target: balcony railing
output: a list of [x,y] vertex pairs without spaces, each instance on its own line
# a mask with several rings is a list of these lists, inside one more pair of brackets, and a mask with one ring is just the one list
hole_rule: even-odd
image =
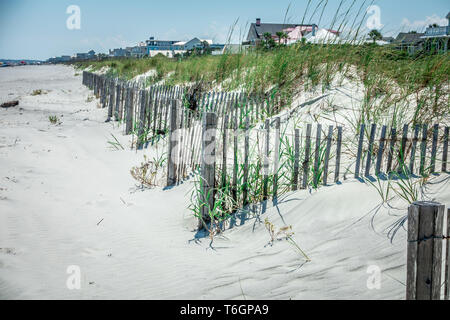
[[441,36],[450,35],[450,26],[444,26],[442,27],[435,27],[427,28],[425,33],[425,37],[432,37]]

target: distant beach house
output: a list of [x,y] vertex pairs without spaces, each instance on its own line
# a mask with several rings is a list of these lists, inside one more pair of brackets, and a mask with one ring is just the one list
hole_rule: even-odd
[[[153,37],[150,37],[150,39],[146,41],[147,47],[147,55],[150,57],[157,56],[155,55],[161,54],[168,57],[172,57],[179,51],[181,51],[181,47],[180,43],[182,42],[175,40],[157,40]],[[177,44],[178,42],[178,45],[174,45]]]
[[299,41],[303,37],[308,34],[311,33],[315,34],[318,28],[317,24],[290,24],[262,23],[260,18],[257,18],[255,23],[250,24],[249,30],[245,44],[250,45],[256,45],[261,42],[264,38],[265,34],[270,34],[274,40],[279,40],[277,33],[282,32],[287,33],[288,38],[283,40],[287,43],[291,43]]
[[47,63],[60,63],[69,62],[73,59],[72,58],[71,56],[63,55],[64,56],[54,57],[47,59]]
[[126,49],[120,48],[116,48],[118,49],[110,49],[109,52],[109,56],[112,57],[126,57],[128,52]]
[[93,59],[97,56],[95,56],[95,52],[96,51],[92,50],[87,53],[76,53],[72,58],[75,60],[88,60]]
[[393,43],[397,49],[402,50],[404,50],[411,54],[423,49],[424,39],[423,40],[424,33],[410,32],[406,33],[399,33],[397,37]]
[[426,29],[425,34],[421,38],[425,40],[425,49],[430,51],[432,47],[435,47],[437,51],[442,51],[447,52],[449,48],[450,44],[450,11],[445,18],[449,21],[447,26],[443,26],[431,25]]
[[147,45],[147,53],[150,58],[159,54],[172,58],[177,54],[181,54],[182,55],[189,51],[196,49],[203,49],[208,48],[212,50],[222,50],[225,46],[221,44],[214,44],[212,40],[208,39],[201,39],[196,37],[188,41],[158,40],[152,37],[146,41]]
[[141,58],[147,55],[148,53],[147,46],[145,42],[142,42],[135,46],[128,49],[130,57]]
[[399,34],[393,43],[397,49],[404,50],[411,54],[421,50],[428,51],[434,50],[442,52],[447,52],[449,47],[450,31],[450,11],[445,18],[448,20],[448,25],[446,26],[431,25],[426,29],[424,33],[413,32],[403,33],[399,33]]

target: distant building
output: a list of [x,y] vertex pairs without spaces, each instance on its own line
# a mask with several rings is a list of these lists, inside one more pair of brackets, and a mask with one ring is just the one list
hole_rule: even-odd
[[71,57],[75,60],[88,60],[96,58],[96,55],[94,50],[92,50],[87,53],[77,53],[73,56]]
[[133,47],[129,50],[130,54],[131,57],[140,58],[141,58],[147,55],[148,54],[147,47],[145,44],[143,46],[142,43],[140,45]]
[[71,56],[63,55],[65,56],[55,57],[50,58],[46,61],[49,63],[54,63],[52,64],[61,63],[69,62],[73,59],[72,58]]
[[336,31],[327,29],[320,29],[316,32],[312,32],[304,36],[303,38],[306,42],[316,44],[336,44],[341,42],[339,41],[341,41],[339,37],[340,33]]
[[71,57],[67,55],[62,56],[60,57],[62,62],[69,62],[71,61]]
[[425,49],[430,51],[433,47],[437,49],[435,50],[447,52],[450,46],[450,11],[445,18],[449,21],[447,26],[430,26],[426,29],[425,33],[421,38],[425,40]]
[[149,57],[152,57],[161,54],[167,57],[171,58],[178,54],[182,55],[189,51],[196,49],[204,49],[208,48],[212,51],[216,51],[224,49],[224,45],[220,44],[214,44],[212,40],[208,39],[204,39],[194,38],[188,41],[156,40],[153,36],[150,39],[146,41],[147,47],[147,52]]
[[423,40],[424,33],[410,32],[408,33],[399,33],[399,34],[393,43],[397,49],[404,50],[411,54],[423,49],[424,39]]
[[147,53],[150,58],[159,54],[163,54],[164,56],[171,57],[175,54],[176,48],[180,46],[175,46],[176,43],[180,43],[180,41],[168,40],[157,40],[153,37],[150,37],[150,39],[146,41],[147,49]]
[[121,48],[119,48],[115,49],[109,50],[109,56],[112,57],[126,57],[127,55],[127,51],[125,49]]
[[255,23],[252,23],[249,28],[249,30],[245,44],[255,45],[264,40],[264,35],[268,33],[274,40],[278,40],[277,32],[283,32],[288,33],[291,40],[287,40],[292,42],[297,41],[310,32],[314,35],[318,28],[316,24],[284,24],[266,23],[262,23],[260,18],[257,18]]

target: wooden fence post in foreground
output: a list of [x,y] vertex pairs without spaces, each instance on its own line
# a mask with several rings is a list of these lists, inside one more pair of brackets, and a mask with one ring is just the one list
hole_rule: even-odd
[[167,186],[171,186],[177,184],[177,175],[176,177],[177,169],[177,165],[178,159],[173,159],[175,154],[177,156],[178,148],[177,150],[178,145],[177,128],[177,100],[172,100],[171,107],[170,128],[168,146],[168,167],[167,182]]
[[448,238],[450,234],[450,209],[448,209],[447,216],[447,233],[446,246],[445,265],[444,294],[445,300],[449,300],[450,298],[450,238]]
[[204,223],[210,220],[210,211],[214,208],[215,196],[214,192],[215,184],[215,168],[216,144],[215,137],[216,133],[217,117],[215,113],[205,113],[203,120],[202,148],[201,182],[202,190],[200,195],[199,195],[201,203],[201,216],[199,220],[198,226],[200,230],[204,228]]
[[441,293],[441,276],[442,256],[443,226],[444,206],[438,203],[432,202],[415,202],[409,207],[408,214],[408,234],[407,257],[407,279],[406,300],[439,300]]

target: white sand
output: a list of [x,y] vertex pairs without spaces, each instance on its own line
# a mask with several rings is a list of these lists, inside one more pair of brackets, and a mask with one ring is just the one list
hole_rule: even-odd
[[[406,204],[399,201],[393,203],[399,210],[380,207],[380,198],[374,188],[356,181],[349,181],[311,193],[302,191],[285,196],[275,208],[270,201],[263,216],[242,221],[245,215],[239,215],[235,226],[216,239],[211,246],[208,238],[197,239],[195,228],[196,222],[188,208],[192,182],[166,191],[159,189],[142,191],[137,189],[129,171],[131,167],[140,163],[145,152],[111,150],[108,146],[111,132],[126,146],[131,138],[123,136],[119,130],[104,122],[108,111],[97,109],[97,101],[86,102],[90,92],[81,85],[81,79],[72,68],[59,66],[0,68],[0,102],[20,98],[20,107],[0,111],[0,299],[313,299],[403,299],[405,295],[406,231],[400,229],[392,244],[386,235],[389,226],[406,214]],[[270,238],[264,226],[265,217],[279,227],[292,225],[296,241],[313,261],[308,263],[293,245],[285,241],[276,242],[272,247],[268,245]],[[448,175],[434,178],[426,193],[429,197],[446,204],[450,203],[450,185]],[[66,269],[72,265],[81,267],[82,285],[80,290],[68,290]],[[382,271],[380,290],[369,290],[367,268],[376,264]],[[63,123],[57,127],[49,123],[49,115],[57,115]],[[34,89],[47,90],[47,95],[31,96]]]

